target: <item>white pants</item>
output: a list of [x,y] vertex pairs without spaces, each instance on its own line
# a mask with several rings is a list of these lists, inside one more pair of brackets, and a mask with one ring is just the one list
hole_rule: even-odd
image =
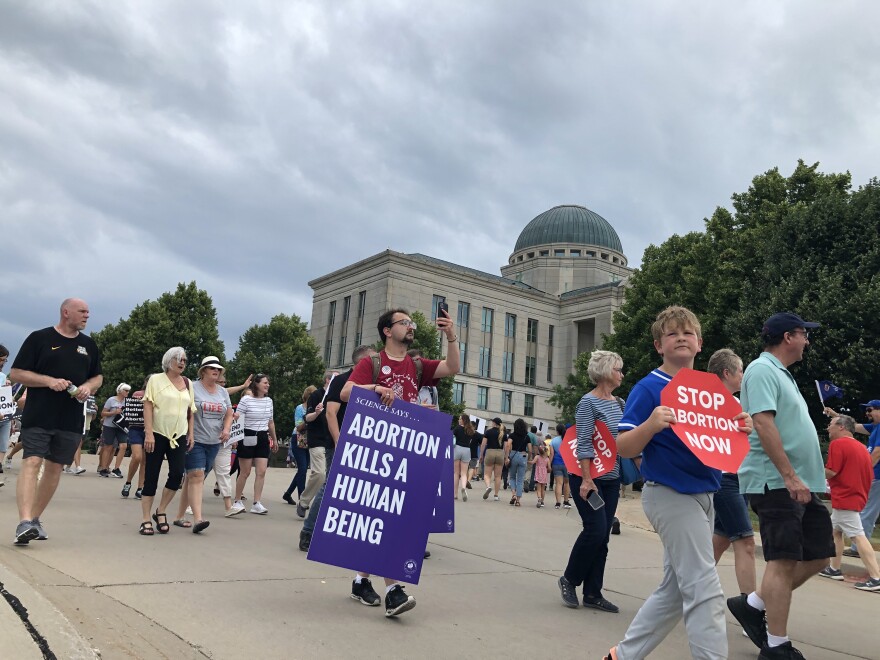
[[230,475],[232,450],[231,445],[225,447],[221,445],[214,463],[214,470],[219,490],[223,497],[233,497],[234,494],[233,489],[234,482]]

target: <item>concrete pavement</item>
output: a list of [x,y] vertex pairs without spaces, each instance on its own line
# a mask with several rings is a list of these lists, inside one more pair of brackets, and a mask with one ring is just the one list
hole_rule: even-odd
[[[633,616],[661,578],[662,548],[643,516],[637,496],[621,501],[622,535],[612,537],[605,596],[622,608],[618,615],[562,607],[556,585],[579,527],[577,512],[534,507],[534,494],[526,495],[524,507],[480,499],[481,489],[470,490],[470,502],[456,504],[457,533],[432,536],[421,584],[407,589],[419,601],[416,609],[396,619],[385,619],[382,608],[366,608],[349,598],[352,572],[308,561],[296,547],[301,521],[280,497],[294,471],[270,469],[263,501],[271,513],[222,518],[222,502],[206,490],[206,515],[213,523],[200,537],[175,526],[167,536],[139,537],[140,502],[120,498],[122,480],[97,477],[94,456],[87,456],[82,476],[64,475],[56,497],[42,520],[51,539],[20,548],[11,545],[17,518],[14,497],[15,467],[0,494],[0,583],[28,609],[30,622],[57,658],[436,658],[467,654],[483,658],[600,657],[621,638]],[[815,578],[796,593],[789,634],[808,659],[878,658],[873,633],[880,598],[837,582]],[[13,608],[0,599],[0,658],[44,658]],[[651,657],[663,660],[690,657],[682,624]],[[758,652],[728,615],[730,658],[755,658]],[[726,594],[737,593],[730,552],[718,569]],[[861,564],[848,559],[843,569],[861,576]]]

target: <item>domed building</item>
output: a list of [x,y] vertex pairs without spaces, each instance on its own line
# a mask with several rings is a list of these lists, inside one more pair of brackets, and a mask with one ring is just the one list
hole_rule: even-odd
[[390,307],[402,307],[434,319],[438,302],[445,301],[456,324],[463,366],[454,383],[455,400],[465,403],[467,412],[486,420],[499,416],[510,426],[516,417],[547,424],[553,423],[559,412],[547,402],[556,384],[564,384],[578,354],[601,346],[603,334],[612,333],[611,316],[623,303],[625,280],[631,272],[617,232],[606,219],[581,205],[561,205],[548,210],[531,220],[521,232],[499,276],[416,253],[406,254],[388,250],[309,282],[314,292],[310,332],[322,350],[327,367],[348,367],[354,347],[378,340],[376,325],[379,316]]

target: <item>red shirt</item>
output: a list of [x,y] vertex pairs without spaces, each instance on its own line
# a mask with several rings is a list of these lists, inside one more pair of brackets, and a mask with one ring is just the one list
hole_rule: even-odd
[[838,473],[828,480],[831,487],[832,508],[840,510],[860,511],[864,509],[873,478],[873,469],[870,455],[863,444],[851,437],[842,437],[834,440],[830,443],[826,468]]
[[[401,361],[394,360],[388,357],[384,350],[379,353],[380,359],[380,369],[376,384],[393,389],[396,398],[413,403],[418,403],[418,394],[420,387],[424,384],[436,385],[434,374],[440,361],[421,358],[422,364],[422,382],[418,384],[416,367],[412,358],[408,355]],[[373,367],[371,358],[365,356],[355,367],[349,380],[358,385],[366,385],[373,384]]]

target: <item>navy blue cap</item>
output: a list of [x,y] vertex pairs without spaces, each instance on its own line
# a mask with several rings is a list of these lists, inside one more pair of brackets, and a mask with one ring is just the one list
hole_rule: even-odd
[[864,404],[860,404],[861,407],[868,408],[866,407],[876,408],[880,409],[880,400],[875,399],[875,400],[868,401],[870,402]]
[[799,315],[789,312],[782,312],[774,314],[765,321],[761,332],[762,336],[777,336],[795,329],[800,328],[811,329],[820,327],[819,323],[804,321]]

